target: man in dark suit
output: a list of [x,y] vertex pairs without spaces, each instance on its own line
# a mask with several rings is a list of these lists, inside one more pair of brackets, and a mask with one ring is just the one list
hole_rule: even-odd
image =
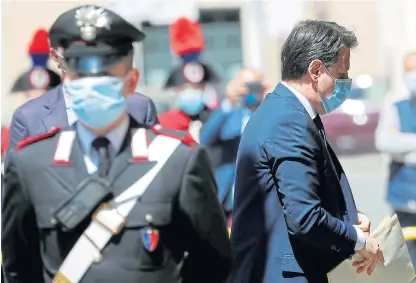
[[[15,112],[13,116],[10,128],[10,136],[8,152],[12,151],[16,147],[17,143],[27,137],[33,137],[47,131],[53,127],[59,126],[64,127],[74,123],[77,119],[70,107],[71,103],[71,97],[65,91],[61,84],[59,86],[34,99],[27,102],[18,108]],[[128,111],[138,122],[147,125],[153,125],[158,123],[157,115],[155,106],[152,100],[148,97],[140,93],[136,93],[128,98]],[[63,60],[63,56],[58,50],[62,49],[59,42],[52,40],[49,34],[51,45],[51,52],[52,56],[57,63],[63,74],[65,75],[65,64]]]
[[[349,184],[340,163],[325,138],[325,132],[319,115],[331,112],[345,100],[351,88],[351,81],[348,77],[350,50],[358,44],[354,33],[335,23],[309,20],[300,22],[293,30],[282,48],[282,83],[278,84],[273,92],[267,95],[264,101],[250,119],[242,136],[237,158],[233,222],[231,238],[234,251],[235,265],[232,282],[245,283],[323,283],[328,282],[327,273],[351,256],[358,272],[372,273],[378,261],[384,260],[375,240],[368,235],[370,223],[367,217],[357,212]],[[358,253],[363,259],[358,262]]]
[[[74,107],[78,120],[74,125],[65,129],[55,128],[37,137],[27,139],[19,144],[11,156],[5,174],[5,194],[2,206],[2,241],[4,274],[9,283],[77,282],[170,283],[222,283],[227,279],[231,266],[231,247],[222,210],[216,195],[217,188],[209,159],[204,148],[198,147],[189,134],[166,130],[155,126],[147,127],[139,123],[127,112],[126,97],[132,94],[137,82],[131,63],[132,42],[141,40],[144,34],[108,9],[89,5],[74,8],[62,14],[50,31],[51,36],[66,40],[64,48],[68,79],[64,83],[65,89],[74,99]],[[80,39],[89,44],[81,44]]]

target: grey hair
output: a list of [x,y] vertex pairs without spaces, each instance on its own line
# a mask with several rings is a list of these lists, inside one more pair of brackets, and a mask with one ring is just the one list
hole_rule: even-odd
[[310,63],[315,60],[319,60],[329,69],[337,63],[340,52],[344,48],[352,49],[358,46],[358,41],[354,31],[348,29],[333,22],[314,20],[305,20],[297,24],[293,29],[282,47],[281,58],[281,64],[282,80],[296,80],[302,78],[307,72]]

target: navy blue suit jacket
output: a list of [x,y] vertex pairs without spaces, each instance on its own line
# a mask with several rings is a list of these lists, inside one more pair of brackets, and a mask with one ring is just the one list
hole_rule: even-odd
[[249,121],[242,136],[237,157],[232,233],[231,238],[234,251],[235,267],[232,282],[245,283],[284,283],[327,282],[326,274],[338,264],[353,255],[357,237],[356,231],[352,225],[357,223],[357,212],[349,184],[338,160],[330,147],[321,136],[316,125],[295,95],[282,84],[278,84],[274,91],[268,95]]
[[[13,150],[20,141],[29,136],[36,136],[47,131],[53,127],[59,126],[64,127],[68,126],[66,107],[61,85],[60,85],[37,98],[30,100],[18,108],[14,113],[10,127],[9,144],[8,151]],[[128,106],[128,113],[138,122],[145,125],[152,125],[157,123],[157,115],[154,103],[149,97],[137,93],[129,97]],[[7,153],[5,164],[7,164]]]

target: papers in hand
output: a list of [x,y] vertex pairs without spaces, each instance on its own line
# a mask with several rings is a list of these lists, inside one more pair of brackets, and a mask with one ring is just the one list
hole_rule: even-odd
[[346,260],[333,270],[328,276],[330,283],[408,283],[412,281],[415,277],[415,272],[407,248],[398,219],[396,214],[391,217],[385,217],[379,225],[371,234],[377,241],[382,249],[385,261],[383,264],[378,263],[376,268],[372,275],[368,276],[365,272],[358,274],[356,272],[356,268],[352,266],[352,260]]

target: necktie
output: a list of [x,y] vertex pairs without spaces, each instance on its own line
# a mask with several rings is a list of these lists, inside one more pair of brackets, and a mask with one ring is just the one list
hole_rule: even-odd
[[327,142],[326,136],[323,124],[321,119],[319,115],[317,115],[313,120],[316,126],[317,127],[319,132],[325,143],[325,147],[326,146],[326,142]]
[[339,174],[338,171],[335,166],[329,148],[328,148],[326,136],[323,124],[321,119],[319,115],[317,115],[313,120],[318,129],[320,134],[322,137],[324,141],[324,145],[327,150],[330,163],[337,177],[338,178],[339,178]]
[[110,142],[107,138],[103,137],[98,137],[93,141],[92,146],[98,153],[99,155],[99,160],[98,173],[101,178],[105,178],[107,175],[111,165],[110,150],[109,146]]

